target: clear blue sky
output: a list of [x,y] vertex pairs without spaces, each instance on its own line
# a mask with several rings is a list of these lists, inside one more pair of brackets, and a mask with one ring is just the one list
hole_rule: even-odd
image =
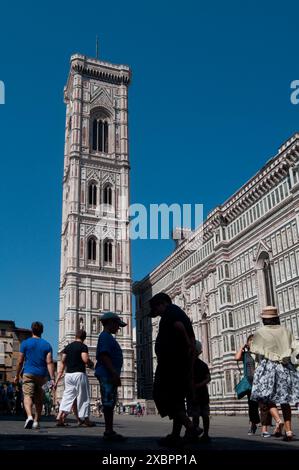
[[[299,107],[290,103],[290,82],[299,78],[298,2],[292,1],[184,1],[98,1],[80,2],[75,0],[61,2],[5,2],[0,9],[0,78],[6,85],[6,105],[0,106],[1,204],[0,259],[0,318],[16,320],[17,325],[28,327],[32,320],[40,319],[46,324],[46,336],[53,344],[57,342],[60,248],[61,200],[65,110],[62,91],[67,78],[70,54],[77,52],[93,56],[95,51],[95,35],[100,34],[100,57],[111,62],[129,64],[134,72],[130,93],[131,202],[152,203],[204,203],[206,213],[222,202],[259,169],[277,150],[281,143],[299,128]],[[133,245],[133,280],[140,279],[172,251],[172,241],[135,241]]]

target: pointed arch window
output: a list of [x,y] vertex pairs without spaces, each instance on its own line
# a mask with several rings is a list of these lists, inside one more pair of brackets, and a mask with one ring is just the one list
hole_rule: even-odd
[[104,243],[104,263],[108,264],[112,264],[113,246],[113,244],[111,240],[106,240]]
[[93,119],[92,128],[92,148],[94,151],[105,152],[103,153],[108,153],[108,123],[106,120],[99,118],[95,118]]
[[110,205],[111,207],[112,203],[112,189],[111,185],[106,185],[104,188],[103,200],[104,204]]
[[95,207],[97,204],[97,187],[95,183],[90,183],[88,189],[88,201],[89,205]]
[[272,276],[270,260],[269,259],[269,254],[268,257],[264,259],[263,266],[263,271],[265,286],[266,295],[266,299],[267,305],[275,305],[274,292]]
[[88,261],[96,261],[97,248],[96,239],[93,237],[91,237],[88,241],[87,251],[88,253]]

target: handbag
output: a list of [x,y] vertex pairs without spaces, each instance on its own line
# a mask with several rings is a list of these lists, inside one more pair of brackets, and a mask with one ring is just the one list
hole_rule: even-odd
[[[241,399],[248,394],[251,390],[252,386],[249,381],[247,377],[247,370],[245,356],[246,353],[244,353],[243,365],[244,369],[244,376],[235,387],[235,391],[238,399]],[[239,364],[238,362],[238,367],[240,372]]]

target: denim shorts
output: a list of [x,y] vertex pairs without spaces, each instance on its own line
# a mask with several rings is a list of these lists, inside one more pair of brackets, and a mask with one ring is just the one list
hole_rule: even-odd
[[99,379],[101,394],[102,402],[102,406],[105,407],[110,408],[114,408],[117,402],[117,387],[113,384],[112,384],[110,379],[105,377],[98,377],[97,375],[98,381]]

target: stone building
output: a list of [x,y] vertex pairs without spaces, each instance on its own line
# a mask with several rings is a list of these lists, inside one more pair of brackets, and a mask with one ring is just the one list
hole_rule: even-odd
[[18,360],[20,347],[20,343],[24,340],[31,336],[31,330],[23,328],[19,328],[15,326],[15,322],[8,320],[0,320],[0,383],[12,382],[15,376],[16,372],[16,368]]
[[241,406],[235,399],[234,386],[240,379],[234,358],[235,351],[245,343],[246,339],[260,324],[260,311],[266,305],[273,304],[278,307],[282,323],[298,338],[299,318],[299,250],[298,235],[299,213],[299,134],[296,134],[281,146],[277,154],[266,163],[263,168],[226,201],[210,213],[200,227],[178,243],[175,251],[144,279],[134,284],[133,291],[136,297],[138,388],[138,396],[151,399],[153,375],[156,363],[154,348],[159,319],[151,320],[145,316],[149,310],[148,302],[151,296],[161,291],[168,293],[174,302],[184,309],[192,321],[196,336],[203,342],[203,360],[208,363],[212,374],[210,389],[212,408],[224,412],[231,412]]
[[[77,54],[72,56],[68,80],[64,92],[66,107],[65,149],[63,185],[63,212],[62,217],[59,350],[74,339],[76,330],[80,327],[85,329],[87,333],[86,344],[94,361],[98,335],[101,330],[100,315],[109,310],[117,312],[128,325],[117,334],[124,354],[124,364],[122,376],[122,386],[119,390],[119,401],[125,403],[133,400],[134,384],[134,365],[132,337],[131,274],[130,245],[128,234],[129,176],[128,126],[128,91],[131,75],[129,66],[112,64]],[[91,397],[93,401],[100,396],[99,386],[91,370],[90,374]]]

